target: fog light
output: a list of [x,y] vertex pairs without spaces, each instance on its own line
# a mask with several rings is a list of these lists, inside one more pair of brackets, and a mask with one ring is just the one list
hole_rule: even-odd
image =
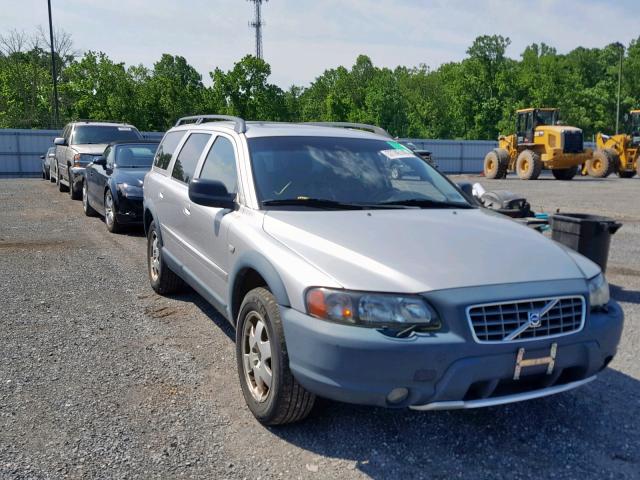
[[392,404],[396,404],[401,402],[405,400],[409,393],[409,389],[402,387],[393,389],[387,396],[386,399],[388,403]]

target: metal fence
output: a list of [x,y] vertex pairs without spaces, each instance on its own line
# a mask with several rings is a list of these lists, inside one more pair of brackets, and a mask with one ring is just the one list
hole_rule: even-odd
[[[40,130],[0,129],[0,177],[18,177],[39,176],[41,171],[40,155],[44,154],[52,144],[54,137],[59,136],[62,132],[54,130]],[[497,141],[469,140],[402,139],[403,142],[411,142],[419,148],[431,151],[433,158],[441,171],[445,173],[455,174],[464,173],[480,173],[483,169],[483,160],[486,153],[497,146]],[[151,139],[161,139],[163,132],[143,132],[143,137]],[[592,146],[590,142],[585,142],[585,146]]]
[[[0,130],[0,177],[38,177],[41,173],[41,161],[40,156],[46,153],[47,149],[53,145],[53,139],[61,135],[61,131],[55,130],[2,129]],[[161,139],[163,132],[142,132],[144,137],[150,139]]]

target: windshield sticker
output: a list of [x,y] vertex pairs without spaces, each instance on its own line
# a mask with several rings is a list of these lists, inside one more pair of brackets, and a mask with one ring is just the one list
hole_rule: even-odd
[[130,131],[133,129],[130,127],[118,127],[118,130],[121,131]]
[[414,158],[415,156],[410,150],[400,149],[390,149],[388,150],[382,150],[380,153],[387,157],[387,158],[392,160],[402,158]]
[[412,151],[407,147],[397,142],[393,141],[388,141],[387,144],[391,146],[394,150],[402,150],[410,152]]

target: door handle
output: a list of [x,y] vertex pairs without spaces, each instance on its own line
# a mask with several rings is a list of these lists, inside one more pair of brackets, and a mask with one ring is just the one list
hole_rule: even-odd
[[188,216],[190,216],[191,212],[190,211],[190,206],[188,203],[183,209],[184,214]]

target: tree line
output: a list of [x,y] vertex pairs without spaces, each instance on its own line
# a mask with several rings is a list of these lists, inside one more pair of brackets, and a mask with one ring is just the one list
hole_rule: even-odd
[[105,53],[89,51],[81,55],[74,49],[70,35],[57,31],[54,40],[58,70],[59,126],[53,123],[51,68],[48,38],[40,28],[34,34],[12,31],[0,36],[0,128],[56,128],[73,119],[117,120],[132,123],[142,130],[165,131],[181,116],[205,113],[237,115],[250,120],[295,121],[348,121],[375,124],[400,137],[431,138],[489,139],[512,132],[516,109],[532,106],[559,106],[564,123],[582,128],[587,139],[599,131],[612,133],[615,128],[619,61],[622,53],[621,115],[632,108],[640,108],[640,37],[628,45],[612,44],[599,48],[577,48],[563,55],[544,43],[529,45],[516,60],[505,56],[511,40],[500,35],[480,36],[469,47],[463,60],[444,64],[434,70],[427,66],[387,68],[376,67],[368,56],[360,55],[351,68],[341,67],[326,70],[308,86],[292,86],[285,90],[268,81],[272,70],[267,62],[249,55],[241,59],[228,72],[216,67],[210,74],[211,84],[205,84],[200,74],[181,56],[165,54],[150,68],[141,65],[129,66],[111,59]]

